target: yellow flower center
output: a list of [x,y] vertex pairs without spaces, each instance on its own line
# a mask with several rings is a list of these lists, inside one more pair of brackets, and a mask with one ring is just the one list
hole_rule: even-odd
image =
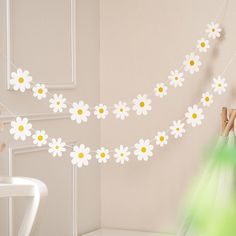
[[163,88],[161,86],[158,90],[160,93],[163,92]]
[[206,46],[205,42],[201,42],[201,47],[205,48],[204,47]]
[[176,131],[179,131],[181,129],[177,128],[176,127]]
[[18,128],[19,131],[22,132],[24,131],[24,126],[22,125],[21,124]]
[[163,142],[164,140],[164,136],[160,136],[160,141]]
[[18,81],[20,84],[24,83],[24,78],[22,77],[21,76],[18,80]]
[[56,104],[59,106],[60,104],[59,100]]
[[195,63],[194,60],[190,60],[190,65],[193,66],[194,66]]
[[100,154],[101,158],[105,158],[106,154],[103,152]]
[[84,158],[84,153],[80,152],[78,155],[78,158],[82,158],[80,159]]
[[141,152],[145,153],[147,151],[146,147],[142,147],[141,150]]
[[197,114],[195,113],[193,113],[192,116],[193,119],[196,119],[197,118]]
[[120,156],[123,157],[124,155],[124,153],[121,153]]
[[42,94],[43,93],[43,89],[41,88],[39,89],[38,90],[38,94]]
[[179,78],[177,77],[175,77],[176,82]]
[[145,105],[145,103],[144,102],[140,102],[140,105],[139,103],[140,107],[144,107]]
[[220,83],[219,82],[218,87],[221,87],[223,85]]
[[215,28],[212,28],[212,32],[215,32]]
[[120,112],[123,112],[125,110],[122,108],[121,107]]
[[54,148],[57,150],[60,148],[58,145]]
[[102,108],[100,108],[99,111],[99,113],[104,113],[104,109]]
[[205,101],[208,102],[209,101],[209,97],[205,97]]
[[43,140],[43,136],[41,135],[39,135],[38,138],[39,141],[42,141]]
[[77,112],[78,115],[82,115],[83,114],[83,110],[82,109],[78,109]]

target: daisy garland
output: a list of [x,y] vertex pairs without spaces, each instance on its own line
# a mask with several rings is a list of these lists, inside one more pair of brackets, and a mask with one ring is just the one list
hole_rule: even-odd
[[[233,61],[236,54],[234,55],[225,67],[222,74],[213,78],[211,88],[202,95],[199,103],[188,107],[184,117],[182,120],[174,120],[167,130],[157,132],[155,137],[150,139],[145,139],[141,138],[134,146],[129,147],[122,145],[116,148],[110,150],[104,147],[102,147],[94,151],[84,144],[70,146],[65,143],[62,138],[50,138],[45,130],[34,130],[28,118],[22,118],[17,116],[7,108],[4,104],[0,103],[0,105],[16,118],[11,124],[10,132],[16,140],[20,140],[24,141],[32,135],[32,143],[39,147],[41,146],[48,145],[48,152],[54,157],[62,157],[67,148],[71,149],[70,155],[72,164],[80,168],[88,165],[94,154],[94,158],[96,158],[98,163],[107,163],[112,157],[118,165],[130,161],[130,155],[133,153],[137,160],[142,161],[147,161],[151,158],[153,158],[154,144],[158,147],[163,148],[168,145],[168,142],[171,136],[177,139],[182,138],[186,131],[186,125],[192,127],[196,127],[202,124],[205,116],[204,113],[203,108],[208,107],[213,103],[213,93],[220,95],[225,92],[228,86],[223,75],[227,70]],[[71,114],[77,122],[81,122],[90,116],[90,112],[88,108],[88,105],[81,101],[81,102],[73,104],[73,107],[70,112]],[[134,105],[137,112],[146,113],[151,109],[149,107],[151,103],[145,95],[139,95],[136,100]],[[127,104],[120,101],[116,106],[116,110],[115,114],[121,117],[127,116],[129,109],[127,108]],[[101,103],[94,112],[102,118],[108,114],[107,107]],[[62,96],[58,96],[54,98],[57,99],[63,104],[64,101]],[[60,109],[61,107],[56,106],[56,109]],[[159,85],[159,87],[163,87],[163,85]],[[42,86],[38,86],[39,90]]]
[[[169,90],[168,86],[171,86],[175,88],[183,86],[185,79],[186,73],[191,75],[197,73],[200,69],[202,65],[200,54],[205,53],[210,49],[210,41],[219,38],[221,35],[222,30],[218,23],[210,22],[205,31],[206,35],[197,40],[196,41],[196,46],[195,50],[186,55],[184,60],[180,69],[172,69],[166,80],[155,85],[153,93],[147,94],[140,94],[130,102],[119,101],[119,102],[111,106],[107,106],[106,104],[99,104],[91,108],[85,101],[70,102],[61,94],[51,94],[45,84],[38,83],[34,84],[28,71],[19,69],[11,74],[10,84],[14,90],[24,92],[32,87],[30,86],[33,84],[32,92],[34,97],[39,100],[42,100],[49,97],[49,106],[55,113],[64,111],[67,107],[71,115],[71,120],[80,124],[88,121],[91,115],[94,115],[99,120],[105,120],[109,114],[113,114],[115,118],[122,121],[129,117],[131,109],[139,116],[146,116],[152,111],[152,100],[151,98],[153,95],[161,99],[162,99],[168,95]],[[222,78],[215,78],[213,90],[219,94],[223,93],[227,85]],[[212,100],[205,102],[203,106],[209,106]],[[210,100],[213,97],[209,96]]]

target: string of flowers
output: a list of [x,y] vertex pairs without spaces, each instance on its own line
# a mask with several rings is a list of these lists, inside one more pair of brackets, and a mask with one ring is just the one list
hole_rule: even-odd
[[[188,107],[184,117],[182,120],[174,120],[171,126],[165,131],[158,131],[155,137],[151,139],[140,139],[134,146],[130,147],[122,145],[109,151],[106,147],[102,147],[92,152],[91,149],[84,144],[71,146],[66,144],[61,138],[50,138],[44,130],[34,130],[29,122],[28,118],[22,118],[17,116],[15,120],[11,122],[10,132],[14,137],[14,139],[24,141],[28,137],[32,136],[33,142],[36,146],[42,146],[48,144],[48,152],[54,157],[61,157],[68,147],[72,149],[70,153],[71,161],[73,165],[77,165],[79,167],[87,166],[92,158],[92,154],[94,153],[98,163],[106,163],[111,157],[112,153],[117,163],[123,164],[128,161],[131,154],[131,150],[135,150],[132,153],[140,160],[148,161],[152,156],[154,147],[151,143],[155,142],[157,146],[162,147],[166,146],[168,144],[169,136],[170,135],[177,139],[181,138],[186,131],[184,126],[187,124],[193,127],[201,125],[204,118],[203,109],[210,106],[213,102],[213,93],[220,95],[226,91],[227,85],[225,78],[223,76],[233,61],[236,54],[234,54],[225,67],[222,73],[213,79],[210,89],[202,95],[199,103]],[[35,132],[32,134],[32,130]],[[14,114],[10,111],[13,116]]]
[[[168,92],[168,83],[175,88],[182,87],[184,80],[184,72],[189,72],[191,75],[199,71],[202,64],[199,55],[195,53],[196,50],[200,53],[206,53],[210,47],[210,41],[220,37],[222,30],[218,23],[211,22],[207,27],[206,31],[208,39],[202,38],[197,41],[196,49],[186,56],[181,67],[177,70],[172,70],[166,81],[156,84],[153,92],[148,95],[147,94],[139,95],[130,103],[119,101],[117,103],[110,107],[104,104],[100,104],[94,107],[91,107],[83,101],[75,102],[70,102],[70,106],[69,110],[71,120],[80,124],[89,120],[92,110],[97,119],[105,119],[109,113],[113,113],[117,119],[123,120],[127,118],[131,109],[139,116],[142,115],[146,116],[152,109],[151,105],[152,101],[150,97],[154,95],[160,98],[164,98]],[[37,83],[35,84],[32,80],[29,71],[25,70],[19,69],[12,63],[17,70],[11,73],[10,83],[14,90],[24,92],[31,88],[31,84],[33,84],[33,96],[39,100],[45,99],[49,95],[50,97],[49,102],[49,106],[55,113],[64,111],[68,107],[66,98],[61,94],[51,94],[45,84]]]

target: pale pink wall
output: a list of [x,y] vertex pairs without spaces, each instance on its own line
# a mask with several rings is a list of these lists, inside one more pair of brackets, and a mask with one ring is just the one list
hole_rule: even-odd
[[[213,20],[220,13],[220,5],[225,2],[221,0],[174,0],[100,0],[100,66],[101,102],[112,104],[120,100],[131,101],[138,93],[150,93],[156,83],[167,79],[170,70],[179,68],[186,54],[194,50],[197,39],[204,35],[206,24]],[[102,226],[106,227],[125,228],[152,231],[165,231],[174,232],[177,227],[177,220],[182,199],[191,178],[198,170],[200,159],[205,147],[215,138],[219,131],[220,121],[220,110],[222,105],[232,105],[236,98],[232,93],[235,88],[235,64],[229,68],[226,74],[230,88],[227,93],[220,97],[216,95],[214,104],[211,108],[207,109],[206,118],[202,126],[195,129],[188,127],[185,137],[178,141],[171,140],[166,148],[156,150],[153,158],[148,162],[138,162],[132,154],[130,162],[122,167],[112,161],[108,164],[102,166],[101,190],[102,196]],[[209,88],[212,77],[220,73],[229,59],[235,51],[236,31],[234,22],[235,20],[236,1],[230,1],[222,20],[222,24],[226,33],[224,39],[215,42],[207,54],[201,55],[203,64],[200,72],[193,76],[186,75],[184,86],[179,89],[170,88],[168,96],[162,100],[154,97],[152,106],[153,110],[147,117],[137,117],[134,113],[124,122],[116,120],[111,116],[102,123],[102,145],[110,148],[123,144],[131,146],[141,137],[146,138],[153,137],[157,131],[166,130],[173,120],[182,118],[188,106],[198,102],[202,92]]]

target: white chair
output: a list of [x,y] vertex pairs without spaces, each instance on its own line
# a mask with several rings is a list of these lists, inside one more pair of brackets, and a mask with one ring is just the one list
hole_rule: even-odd
[[29,204],[27,208],[20,228],[18,234],[18,236],[29,236],[31,232],[37,213],[39,206],[41,198],[41,197],[49,195],[48,194],[48,190],[46,185],[42,182],[36,179],[27,178],[23,177],[1,177],[0,175],[0,197],[30,197],[29,200]]

